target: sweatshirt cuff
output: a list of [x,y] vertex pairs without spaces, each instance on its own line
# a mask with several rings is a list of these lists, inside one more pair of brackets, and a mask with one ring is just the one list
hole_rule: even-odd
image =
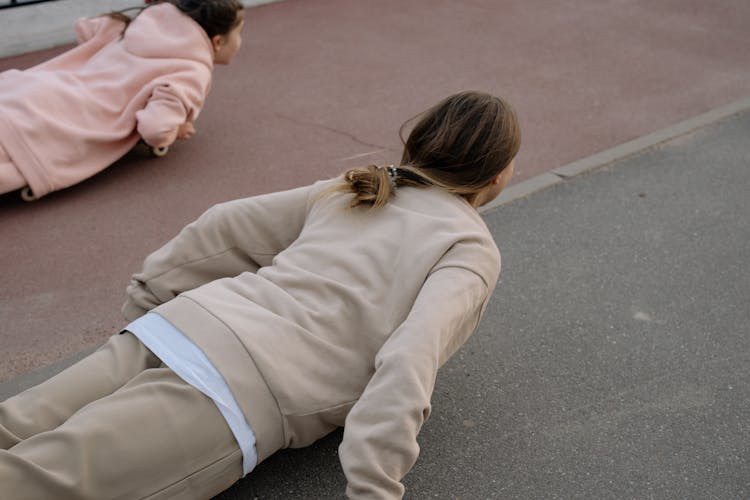
[[121,310],[123,315],[128,322],[133,321],[149,311],[139,306],[134,302],[130,299],[128,299],[123,306]]

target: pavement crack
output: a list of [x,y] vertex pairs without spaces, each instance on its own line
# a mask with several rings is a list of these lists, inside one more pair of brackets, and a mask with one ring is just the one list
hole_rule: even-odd
[[285,119],[299,125],[310,126],[321,129],[350,138],[353,141],[361,145],[386,150],[385,146],[367,142],[348,132],[344,131],[315,122],[302,120],[277,112],[273,113],[280,118]]

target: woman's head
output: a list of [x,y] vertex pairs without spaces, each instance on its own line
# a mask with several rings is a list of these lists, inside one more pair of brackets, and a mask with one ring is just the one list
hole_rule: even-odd
[[[350,189],[355,195],[352,205],[363,203],[379,206],[385,203],[391,194],[392,186],[412,185],[419,186],[437,186],[464,197],[475,206],[488,202],[498,194],[507,181],[513,168],[512,162],[519,150],[521,139],[520,126],[515,112],[507,102],[500,98],[483,92],[465,91],[447,97],[431,108],[408,121],[400,129],[404,149],[401,162],[395,171],[372,166],[349,170],[345,176]],[[416,121],[407,138],[403,140],[403,130],[411,123]]]
[[[241,44],[241,30],[244,23],[244,8],[240,0],[164,0],[147,2],[152,5],[163,3],[171,3],[203,28],[211,42],[214,54],[214,62],[218,64],[228,64],[236,53]],[[124,21],[127,25],[131,19],[123,11],[108,14],[112,17]]]
[[227,35],[242,22],[243,6],[239,0],[167,0],[199,24],[204,30],[210,39],[217,35]]
[[244,13],[243,6],[239,0],[168,0],[181,11],[200,25],[204,30],[211,41],[214,54],[214,62],[218,64],[229,64],[241,45],[241,32],[244,22]]

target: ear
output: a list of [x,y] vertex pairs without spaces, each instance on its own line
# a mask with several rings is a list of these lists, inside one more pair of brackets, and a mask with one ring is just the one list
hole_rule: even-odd
[[223,36],[216,34],[218,35],[214,35],[211,39],[211,43],[213,48],[214,54],[218,53],[221,49],[223,46],[225,41]]
[[491,184],[498,185],[501,183],[502,172],[501,172],[492,178],[491,183]]

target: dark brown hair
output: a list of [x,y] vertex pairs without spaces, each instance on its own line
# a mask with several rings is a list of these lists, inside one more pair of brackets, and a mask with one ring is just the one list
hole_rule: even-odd
[[[335,189],[355,194],[350,205],[368,204],[375,207],[383,206],[393,193],[392,186],[438,186],[454,194],[463,195],[471,204],[479,191],[490,183],[492,179],[509,165],[520,149],[521,137],[520,127],[516,113],[506,101],[498,97],[478,91],[466,91],[449,96],[431,108],[404,123],[399,132],[404,148],[400,165],[391,170],[374,165],[350,169],[344,175],[345,183]],[[418,120],[406,140],[402,139],[404,130],[413,120]]]
[[[126,26],[123,30],[123,34],[132,20],[145,8],[161,3],[170,3],[174,5],[181,11],[199,24],[204,30],[210,39],[217,35],[225,35],[237,26],[241,20],[238,14],[244,8],[239,0],[162,0],[152,2],[147,7],[126,9],[122,11],[108,13],[107,16],[124,22]],[[132,10],[138,10],[135,16],[131,17],[125,13]]]

